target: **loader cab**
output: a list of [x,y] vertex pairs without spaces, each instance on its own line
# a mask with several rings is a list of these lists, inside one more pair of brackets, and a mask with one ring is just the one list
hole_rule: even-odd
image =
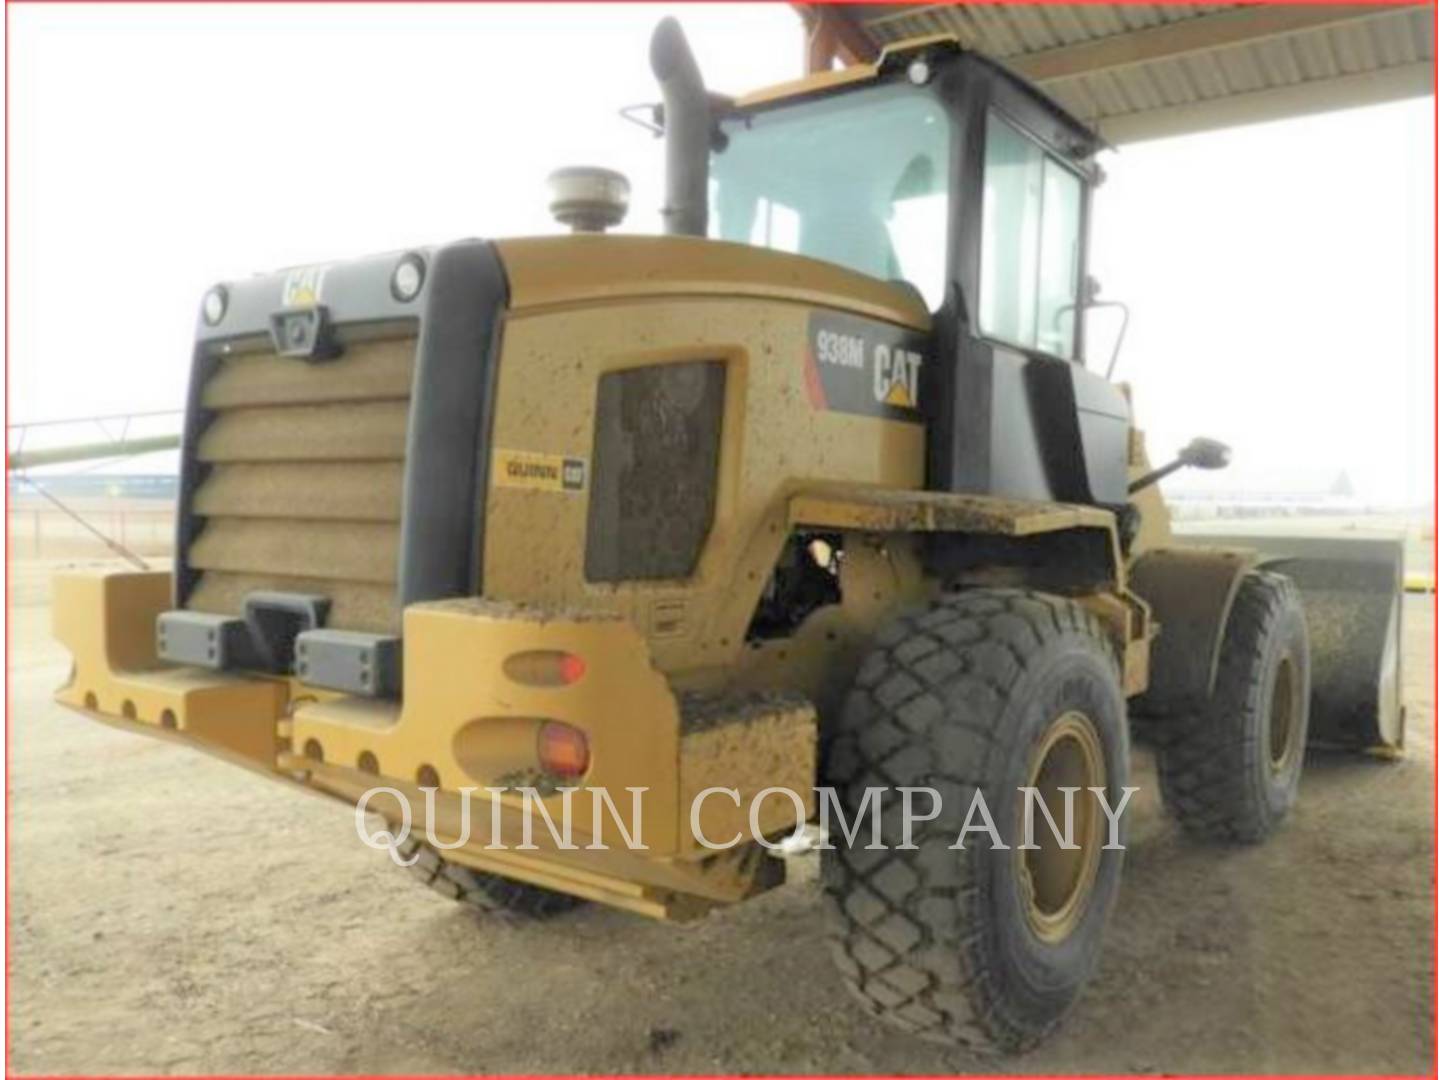
[[768,247],[838,263],[920,294],[933,314],[932,352],[921,394],[928,415],[928,487],[1119,507],[1126,502],[1129,409],[1122,392],[1082,364],[1089,198],[1100,173],[1093,156],[1104,145],[1098,136],[1035,88],[994,63],[943,37],[893,46],[874,65],[828,73],[739,99],[717,117],[709,171],[709,234],[714,238]]

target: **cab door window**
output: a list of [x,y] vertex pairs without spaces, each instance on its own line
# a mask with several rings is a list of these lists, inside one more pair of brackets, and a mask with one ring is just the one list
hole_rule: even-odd
[[981,332],[986,336],[1067,359],[1073,357],[1079,280],[1082,194],[1080,177],[1007,121],[992,112],[987,122],[983,195],[979,317]]

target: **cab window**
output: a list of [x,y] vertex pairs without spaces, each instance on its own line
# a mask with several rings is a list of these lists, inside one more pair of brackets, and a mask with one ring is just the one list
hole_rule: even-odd
[[925,91],[903,84],[882,86],[721,120],[724,142],[711,161],[711,236],[827,260],[884,280],[907,280],[919,290],[933,310],[944,298],[950,183],[950,122],[944,107]]
[[1067,359],[1073,357],[1079,281],[1082,191],[1079,177],[1025,134],[993,112],[987,120],[983,193],[981,270],[979,308],[980,329],[984,335]]

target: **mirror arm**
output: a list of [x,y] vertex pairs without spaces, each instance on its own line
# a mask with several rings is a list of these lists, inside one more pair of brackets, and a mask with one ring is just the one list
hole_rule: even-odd
[[1181,468],[1187,463],[1182,459],[1177,459],[1140,477],[1129,484],[1128,489],[1128,494],[1132,495],[1152,485]]

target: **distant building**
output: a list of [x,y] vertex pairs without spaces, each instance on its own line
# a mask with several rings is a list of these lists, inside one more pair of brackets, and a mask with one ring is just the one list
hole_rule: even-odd
[[1177,517],[1240,516],[1275,516],[1325,514],[1351,514],[1381,509],[1358,497],[1347,470],[1300,467],[1234,475],[1230,469],[1213,473],[1187,473],[1164,485],[1164,497]]

